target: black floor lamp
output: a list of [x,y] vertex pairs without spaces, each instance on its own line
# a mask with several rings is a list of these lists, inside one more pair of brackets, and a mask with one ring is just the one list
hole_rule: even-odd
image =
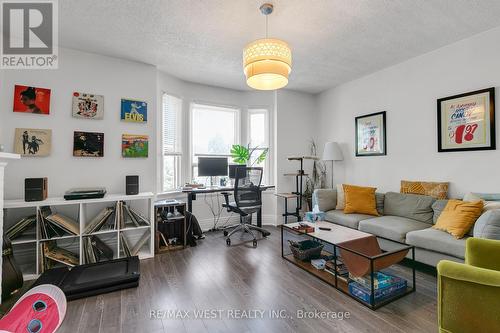
[[334,169],[334,161],[342,161],[343,159],[343,155],[339,145],[337,142],[327,142],[325,144],[323,153],[322,160],[327,161],[331,161],[332,165],[331,180],[332,188],[334,188],[334,175],[333,177]]

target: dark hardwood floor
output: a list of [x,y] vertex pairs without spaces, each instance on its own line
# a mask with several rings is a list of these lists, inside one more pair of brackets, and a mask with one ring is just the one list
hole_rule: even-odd
[[[206,239],[199,241],[197,247],[160,255],[141,262],[141,278],[140,287],[69,302],[66,317],[59,332],[258,332],[437,332],[436,301],[436,277],[417,271],[417,291],[375,311],[369,309],[304,271],[281,258],[279,228],[268,227],[272,234],[268,239],[260,240],[257,248],[251,248],[251,242],[227,247],[221,233],[208,233]],[[308,311],[330,311],[328,319],[301,319],[296,316],[299,310]],[[218,319],[195,319],[195,310],[221,310],[220,314],[215,312],[210,313]],[[268,313],[273,309],[285,318],[274,318]],[[236,312],[236,310],[265,310],[260,319],[260,312]],[[259,318],[232,319],[246,315],[255,315]],[[339,319],[339,313],[349,312],[349,318]],[[233,244],[239,243],[239,236],[233,237]],[[166,312],[171,310],[170,315],[178,318],[167,318]],[[180,318],[186,315],[183,311],[188,311],[189,318]]]

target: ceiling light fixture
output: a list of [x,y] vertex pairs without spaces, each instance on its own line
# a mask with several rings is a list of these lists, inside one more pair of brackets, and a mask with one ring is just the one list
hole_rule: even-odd
[[261,13],[266,16],[266,38],[253,41],[244,48],[243,55],[244,72],[247,80],[247,85],[254,89],[263,90],[273,90],[285,87],[288,83],[288,77],[291,71],[292,60],[291,50],[287,43],[279,39],[268,38],[268,15],[272,13],[274,8],[272,4],[264,3],[260,8]]

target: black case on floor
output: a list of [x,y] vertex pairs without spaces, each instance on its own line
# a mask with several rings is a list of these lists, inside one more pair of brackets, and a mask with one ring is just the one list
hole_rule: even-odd
[[138,286],[140,277],[140,264],[138,256],[118,259],[91,264],[81,265],[71,268],[64,267],[51,269],[44,272],[36,281],[32,287],[43,284],[52,284],[58,286],[65,294],[68,301],[80,298],[87,297],[109,292]]

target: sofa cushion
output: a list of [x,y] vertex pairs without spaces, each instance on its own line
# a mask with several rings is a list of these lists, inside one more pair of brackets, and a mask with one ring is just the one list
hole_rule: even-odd
[[382,215],[384,214],[384,204],[385,194],[377,192],[375,194],[376,204],[376,208],[379,214]]
[[473,229],[473,235],[474,237],[500,240],[500,210],[490,210],[480,216],[476,222]]
[[442,253],[463,259],[465,255],[465,245],[467,237],[460,239],[456,239],[451,235],[443,231],[438,230],[431,228],[409,232],[406,236],[406,243],[421,248]]
[[358,228],[359,230],[373,234],[382,237],[401,242],[405,242],[406,234],[411,231],[424,229],[430,226],[426,223],[407,218],[396,216],[384,216],[382,217],[372,218],[360,221]]
[[337,195],[337,201],[335,209],[339,210],[343,210],[345,205],[345,196],[343,186],[342,184],[338,184],[336,185]]
[[435,199],[429,196],[410,194],[405,194],[393,192],[389,192],[385,194],[384,205],[384,214],[387,215],[398,216],[407,218],[430,224],[432,224],[434,211],[433,213],[432,205],[435,201]]
[[316,189],[313,193],[313,205],[318,205],[320,211],[324,212],[335,209],[337,202],[337,193],[336,189]]
[[433,218],[433,223],[434,225],[437,221],[442,212],[446,206],[448,202],[448,200],[446,199],[444,200],[436,200],[432,205],[433,213],[434,211]]
[[[483,211],[484,212],[495,209],[500,209],[500,201],[488,201],[484,199],[478,195],[473,193],[469,193],[464,196],[463,200],[466,201],[475,201],[482,200],[484,204]],[[489,194],[491,195],[486,195],[491,198],[495,198],[495,194]]]
[[360,214],[346,214],[341,210],[330,210],[325,213],[325,220],[331,222],[354,229],[358,229],[358,225],[359,221],[372,218],[374,217],[370,215]]

